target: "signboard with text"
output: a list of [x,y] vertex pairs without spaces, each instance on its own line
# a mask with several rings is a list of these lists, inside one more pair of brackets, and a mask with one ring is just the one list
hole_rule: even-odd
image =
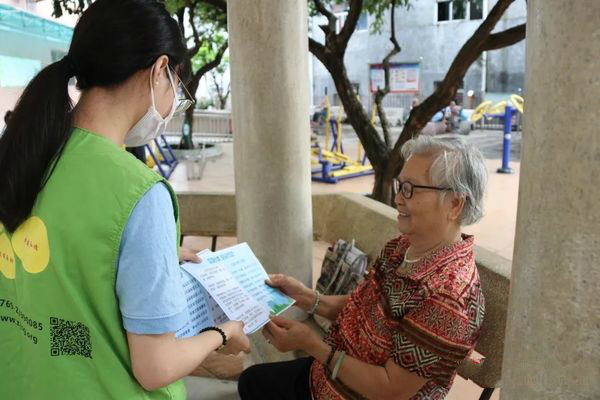
[[[420,63],[390,63],[390,93],[419,93]],[[385,73],[382,64],[372,64],[370,67],[370,78],[371,90],[374,94],[378,88],[384,89],[385,85]]]

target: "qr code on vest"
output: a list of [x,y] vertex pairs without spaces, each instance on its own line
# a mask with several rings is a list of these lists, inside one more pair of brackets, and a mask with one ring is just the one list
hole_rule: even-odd
[[51,356],[68,355],[78,355],[92,359],[92,351],[89,327],[79,322],[60,319],[55,317],[50,317],[50,334]]

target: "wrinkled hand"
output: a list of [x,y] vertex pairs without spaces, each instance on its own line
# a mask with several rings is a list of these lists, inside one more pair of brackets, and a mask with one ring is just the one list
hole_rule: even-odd
[[188,248],[181,246],[179,249],[179,261],[182,262],[191,262],[198,263],[202,262],[202,259],[198,256],[197,256],[196,252]]
[[286,319],[281,317],[273,316],[268,324],[263,328],[262,333],[269,343],[281,352],[285,352],[297,350],[302,350],[306,351],[309,347],[317,341],[321,340],[317,333],[302,323],[297,321]]
[[241,352],[250,353],[250,343],[248,338],[243,331],[244,323],[241,321],[229,321],[218,326],[226,333],[227,343],[225,347],[218,352],[226,354],[237,354]]
[[313,306],[316,299],[316,295],[314,291],[306,287],[303,283],[292,277],[281,274],[271,274],[265,283],[270,286],[279,290],[296,301],[296,306],[305,311],[309,311]]

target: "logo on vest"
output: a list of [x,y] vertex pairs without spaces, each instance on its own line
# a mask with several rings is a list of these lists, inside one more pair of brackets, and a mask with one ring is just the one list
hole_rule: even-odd
[[3,233],[0,233],[0,271],[6,278],[11,279],[15,279],[16,269],[16,262],[14,253],[9,239],[7,235]]
[[47,231],[45,224],[39,217],[32,216],[19,226],[10,239],[7,232],[4,231],[4,227],[0,225],[0,271],[7,279],[15,279],[16,275],[16,261],[17,257],[21,260],[24,269],[28,272],[34,274],[42,272],[48,266],[50,253]]

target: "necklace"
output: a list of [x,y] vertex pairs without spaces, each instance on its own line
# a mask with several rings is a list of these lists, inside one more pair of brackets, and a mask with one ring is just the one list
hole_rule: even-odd
[[424,257],[422,255],[421,257],[414,259],[409,259],[407,256],[410,250],[410,246],[406,251],[405,253],[404,260],[405,263],[413,264],[418,262],[419,261]]
[[[410,245],[406,250],[403,262],[407,264],[413,264],[418,262],[425,256],[434,252],[440,248],[444,246],[443,242],[442,244],[436,246],[431,249],[426,253],[420,257],[415,259],[409,259],[407,256],[411,249]],[[462,237],[455,242],[462,241]]]

